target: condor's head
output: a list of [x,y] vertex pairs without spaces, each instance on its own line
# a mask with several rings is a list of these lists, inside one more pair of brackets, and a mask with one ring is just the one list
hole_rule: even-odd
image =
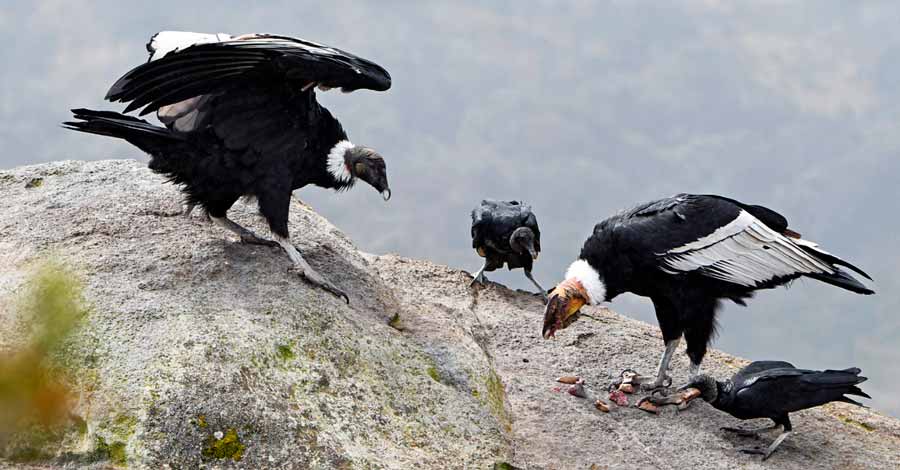
[[542,334],[545,339],[553,337],[558,330],[565,329],[579,318],[581,307],[587,304],[597,304],[606,300],[605,295],[605,286],[597,270],[592,267],[587,261],[580,259],[571,264],[566,273],[566,280],[559,284],[550,294],[545,310]]
[[358,179],[368,183],[380,193],[385,201],[389,200],[391,196],[391,191],[389,187],[384,158],[371,148],[355,145],[344,139],[334,146],[328,154],[328,171],[336,181],[336,189],[346,189],[353,186]]
[[518,253],[524,255],[529,256],[534,260],[538,259],[539,252],[535,240],[536,240],[534,232],[530,228],[524,227],[519,227],[511,234],[509,239],[510,247]]

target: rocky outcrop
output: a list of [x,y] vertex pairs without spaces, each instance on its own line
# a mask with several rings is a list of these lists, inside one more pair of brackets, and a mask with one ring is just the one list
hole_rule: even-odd
[[[659,416],[615,406],[609,414],[595,410],[593,402],[624,367],[653,368],[662,347],[658,329],[600,308],[589,309],[595,318],[582,320],[549,341],[540,339],[542,299],[494,284],[470,289],[468,273],[393,255],[376,256],[360,252],[340,231],[299,201],[292,204],[291,225],[298,246],[313,266],[350,294],[350,305],[288,273],[289,259],[275,248],[242,245],[200,215],[182,218],[178,190],[133,161],[52,163],[0,173],[0,349],[16,348],[14,298],[33,262],[50,256],[62,260],[83,279],[89,312],[65,351],[68,364],[75,371],[73,423],[52,445],[26,453],[13,440],[2,449],[8,466],[175,468],[483,468],[585,468],[888,468],[900,466],[900,422],[865,409],[834,404],[793,416],[796,432],[767,463],[734,450],[761,442],[721,434],[717,428],[736,422],[699,401],[685,412],[663,411]],[[556,391],[555,377],[570,373],[586,378],[589,400]],[[732,373],[744,361],[712,351],[704,367],[718,376]],[[268,233],[253,206],[240,203],[231,211],[234,219],[262,233]],[[686,360],[680,353],[674,362],[676,382],[685,380]],[[18,463],[25,454],[38,461]]]

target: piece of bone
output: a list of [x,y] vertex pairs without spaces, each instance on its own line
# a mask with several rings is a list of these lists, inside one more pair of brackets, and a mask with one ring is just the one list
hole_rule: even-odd
[[606,403],[599,399],[597,399],[594,404],[595,408],[605,413],[609,413],[610,412],[610,408],[609,407]]
[[639,401],[635,406],[640,409],[647,412],[654,414],[658,414],[658,407],[652,403],[646,396],[645,398]]
[[630,383],[622,383],[618,388],[618,390],[627,394],[633,394],[635,391],[634,386]]
[[557,382],[567,384],[575,384],[581,380],[579,377],[575,376],[564,376],[557,378]]
[[629,370],[624,370],[621,375],[621,384],[631,384],[640,375],[633,371]]

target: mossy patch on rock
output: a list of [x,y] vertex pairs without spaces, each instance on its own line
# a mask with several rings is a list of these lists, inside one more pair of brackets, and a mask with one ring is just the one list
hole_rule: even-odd
[[201,453],[202,457],[206,460],[217,459],[231,459],[236,462],[241,461],[246,447],[240,440],[236,430],[230,427],[220,439],[213,435],[209,436]]
[[99,461],[107,460],[116,465],[125,465],[127,462],[126,443],[117,441],[110,444],[101,436],[96,437],[93,459]]
[[401,319],[399,312],[398,312],[393,315],[389,321],[388,325],[392,328],[399,331],[405,331],[406,328]]
[[430,378],[431,377],[434,381],[441,383],[441,378],[439,372],[435,366],[431,366],[427,368],[426,372]]
[[285,344],[281,344],[276,346],[276,353],[279,358],[284,361],[289,361],[295,359],[296,355],[293,350],[291,345]]
[[487,391],[486,401],[492,413],[503,426],[506,431],[511,431],[511,418],[506,406],[506,392],[505,387],[496,371],[491,368],[485,380],[485,384]]
[[877,428],[867,423],[859,421],[843,415],[839,415],[838,418],[844,423],[858,427],[868,432],[872,432]]

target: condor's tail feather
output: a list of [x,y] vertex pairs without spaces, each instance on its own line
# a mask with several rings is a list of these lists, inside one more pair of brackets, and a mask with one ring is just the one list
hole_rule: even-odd
[[109,111],[98,111],[86,109],[72,109],[75,121],[63,122],[62,127],[83,132],[114,137],[123,139],[152,155],[156,156],[174,143],[183,141],[183,138],[165,128],[154,125],[144,120]]
[[859,375],[862,371],[858,368],[851,368],[842,370],[827,370],[802,376],[802,382],[824,394],[823,397],[827,396],[832,400],[854,404],[860,406],[865,406],[860,403],[844,395],[853,395],[868,398],[872,398],[857,386],[867,380],[867,378]]

